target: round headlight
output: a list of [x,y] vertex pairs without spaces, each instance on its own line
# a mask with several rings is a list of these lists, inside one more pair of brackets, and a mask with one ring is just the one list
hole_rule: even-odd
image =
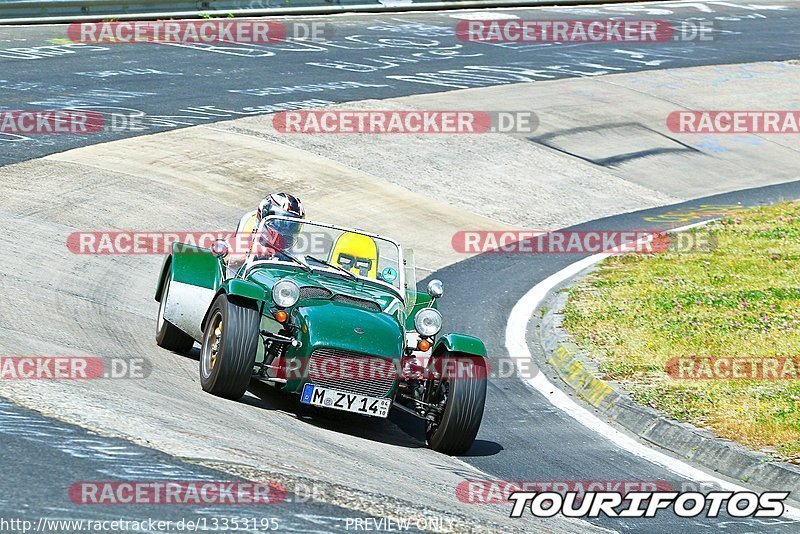
[[289,280],[281,280],[274,285],[272,291],[272,297],[274,302],[277,306],[286,308],[294,305],[298,300],[300,296],[300,289],[295,283]]
[[436,335],[441,330],[443,321],[442,316],[436,309],[430,308],[424,308],[416,314],[414,322],[417,333],[424,337],[430,337]]

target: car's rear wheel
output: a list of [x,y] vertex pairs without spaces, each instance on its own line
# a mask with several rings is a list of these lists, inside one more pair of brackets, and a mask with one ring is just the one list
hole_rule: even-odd
[[165,314],[171,279],[171,275],[167,274],[161,296],[156,328],[156,341],[159,346],[166,349],[181,353],[189,352],[192,348],[195,340],[190,336],[165,319]]
[[260,313],[256,307],[232,302],[223,294],[216,298],[212,305],[206,326],[201,350],[200,365],[200,376],[202,389],[217,396],[233,399],[239,399],[244,395],[253,371],[259,336]]
[[426,422],[426,434],[428,446],[432,449],[442,453],[456,455],[465,453],[472,445],[480,427],[484,410],[487,387],[487,369],[485,360],[481,357],[445,352],[432,358],[431,362],[442,375],[441,380],[431,380],[428,385],[427,402],[436,405],[440,410],[435,418]]

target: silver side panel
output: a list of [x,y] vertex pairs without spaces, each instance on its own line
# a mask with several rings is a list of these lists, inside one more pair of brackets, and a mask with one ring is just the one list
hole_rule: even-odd
[[215,294],[214,290],[193,285],[179,282],[173,280],[170,284],[168,297],[164,313],[165,319],[198,341],[202,341],[203,334],[201,330],[201,322],[212,301]]

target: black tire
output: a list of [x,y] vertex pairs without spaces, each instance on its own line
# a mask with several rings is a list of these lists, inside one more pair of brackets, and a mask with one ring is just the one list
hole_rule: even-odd
[[212,304],[205,330],[200,359],[200,377],[202,390],[218,396],[236,400],[244,395],[253,372],[259,337],[260,313],[255,306],[242,305],[229,301],[226,295],[222,294]]
[[187,353],[193,348],[194,340],[193,338],[169,322],[164,317],[165,307],[170,287],[171,277],[168,272],[161,294],[159,311],[156,328],[156,339],[157,345],[165,349],[181,353]]
[[[476,356],[445,352],[435,357],[442,364],[448,360],[456,360],[463,371],[457,376],[443,379],[429,390],[429,401],[435,403],[445,402],[445,407],[438,424],[427,422],[426,435],[428,446],[435,451],[450,455],[464,454],[472,445],[480,427],[484,411],[487,388],[487,367],[484,359]],[[450,366],[445,364],[439,369],[457,369],[456,365]]]

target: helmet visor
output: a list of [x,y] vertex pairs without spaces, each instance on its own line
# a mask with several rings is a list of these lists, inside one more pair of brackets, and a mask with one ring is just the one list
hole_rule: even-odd
[[272,236],[273,245],[279,250],[285,250],[294,246],[302,229],[302,223],[298,220],[274,219],[268,222],[268,228],[269,232]]

